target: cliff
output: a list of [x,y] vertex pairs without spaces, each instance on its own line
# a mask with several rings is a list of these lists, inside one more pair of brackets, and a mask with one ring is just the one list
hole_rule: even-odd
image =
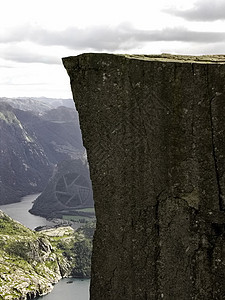
[[92,248],[92,244],[91,240],[93,231],[93,225],[87,225],[76,232],[70,227],[61,227],[35,232],[15,221],[1,211],[0,212],[0,300],[12,300],[33,299],[34,297],[43,295],[51,291],[54,283],[63,277],[90,277],[90,260]]
[[225,56],[207,56],[197,57],[162,55],[134,55],[84,54],[79,56],[64,58],[63,63],[70,77],[73,95],[79,114],[84,145],[87,150],[93,188],[97,221],[97,226],[93,247],[91,293],[91,300],[125,300],[129,299],[138,300],[164,299],[168,300],[211,299],[223,299],[225,294],[225,182],[224,178],[225,162]]

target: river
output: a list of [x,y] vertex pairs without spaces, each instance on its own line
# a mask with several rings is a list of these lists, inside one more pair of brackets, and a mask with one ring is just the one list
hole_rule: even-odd
[[63,279],[62,279],[56,284],[51,293],[41,297],[35,298],[37,300],[63,300],[61,299],[70,300],[88,300],[89,298],[89,280],[81,280],[72,278],[65,278]]
[[20,202],[15,203],[11,204],[3,205],[0,206],[0,210],[4,211],[7,214],[15,220],[19,221],[20,223],[33,230],[35,228],[39,226],[52,225],[54,225],[54,223],[49,221],[42,217],[33,215],[29,213],[29,210],[32,206],[33,201],[41,194],[31,194],[33,195],[28,195],[22,198]]
[[[51,293],[47,295],[40,297],[34,298],[37,300],[59,300],[63,299],[70,300],[89,300],[89,288],[90,280],[82,280],[71,278],[66,278],[59,281],[54,287]],[[49,221],[44,218],[30,214],[29,210],[32,206],[33,201],[37,198],[39,194],[32,194],[34,195],[29,195],[22,198],[20,202],[15,203],[6,205],[1,205],[0,208],[3,211],[15,220],[19,221],[20,223],[33,230],[35,228],[39,226],[54,225],[54,223]]]

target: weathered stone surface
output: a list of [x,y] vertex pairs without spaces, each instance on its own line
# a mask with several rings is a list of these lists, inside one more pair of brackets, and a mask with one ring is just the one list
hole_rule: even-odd
[[86,54],[62,59],[70,77],[73,95],[79,114],[84,144],[87,149],[93,187],[97,221],[97,228],[95,233],[92,266],[91,299],[96,300],[143,300],[164,299],[168,300],[211,299],[225,299],[225,172],[225,56],[211,56],[195,57],[163,55],[159,56],[138,56],[99,54]]

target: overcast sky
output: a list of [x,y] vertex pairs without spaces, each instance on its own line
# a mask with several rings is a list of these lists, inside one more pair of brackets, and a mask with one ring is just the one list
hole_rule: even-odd
[[146,54],[168,53],[187,54],[225,54],[225,0],[140,0],[136,1],[128,0],[36,0],[6,0],[1,2],[0,21],[0,97],[44,96],[48,97],[67,98],[72,98],[68,77],[61,61],[61,57],[76,55],[86,52],[98,52]]

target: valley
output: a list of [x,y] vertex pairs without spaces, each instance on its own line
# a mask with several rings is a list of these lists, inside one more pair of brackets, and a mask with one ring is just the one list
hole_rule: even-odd
[[[63,106],[59,106],[63,101],[51,99],[47,105],[47,100],[43,101],[32,99],[18,99],[0,98],[0,137],[1,141],[0,146],[0,204],[4,204],[16,202],[23,196],[28,194],[41,192],[52,175],[56,164],[65,160],[76,159],[85,159],[85,150],[83,146],[81,134],[79,126],[78,115],[76,111],[72,100],[70,100],[70,107]],[[69,100],[65,101],[67,105]]]
[[54,228],[37,232],[32,231],[12,219],[2,212],[0,212],[0,229],[1,227],[0,240],[1,247],[0,254],[0,299],[29,299],[49,293],[52,289],[54,284],[58,282],[61,278],[70,276],[75,277],[86,278],[90,277],[90,259],[92,248],[92,242],[85,234],[85,228],[81,228],[75,232],[70,226]]
[[[72,99],[24,98],[0,98],[0,204],[0,260],[1,264],[0,277],[0,299],[4,300],[25,299],[32,299],[49,293],[60,279],[69,277],[74,278],[90,278],[90,261],[92,250],[92,240],[95,227],[95,218],[92,189],[86,154],[82,141],[77,112]],[[89,281],[85,281],[86,293],[81,287],[80,292],[87,298]],[[68,280],[59,284],[68,284]],[[75,284],[70,287],[76,288]],[[80,294],[79,300],[83,299]]]

